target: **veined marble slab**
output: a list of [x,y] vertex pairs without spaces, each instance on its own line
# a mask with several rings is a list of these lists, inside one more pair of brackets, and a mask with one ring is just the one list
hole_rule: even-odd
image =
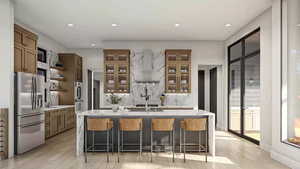
[[212,156],[215,156],[215,115],[212,113],[206,111],[198,110],[200,111],[192,110],[166,110],[159,112],[154,112],[136,111],[114,112],[111,110],[92,110],[90,111],[86,111],[77,113],[77,129],[76,134],[77,132],[76,141],[76,151],[77,155],[81,155],[83,153],[84,143],[84,117],[87,116],[91,117],[108,118],[106,117],[115,118],[129,118],[133,117],[148,118],[194,118],[204,117],[208,117],[209,121],[209,151]]

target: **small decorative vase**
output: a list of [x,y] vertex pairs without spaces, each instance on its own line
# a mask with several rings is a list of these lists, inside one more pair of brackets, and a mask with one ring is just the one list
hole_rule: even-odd
[[112,110],[113,112],[117,112],[119,108],[119,105],[117,104],[113,104],[112,106]]

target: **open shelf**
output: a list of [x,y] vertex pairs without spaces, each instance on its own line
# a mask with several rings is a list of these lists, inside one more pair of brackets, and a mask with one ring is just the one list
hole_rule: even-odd
[[65,78],[50,78],[50,80],[61,81],[65,81]]
[[65,70],[64,67],[52,66],[49,68],[61,71],[64,71]]
[[64,89],[50,89],[51,92],[66,92],[68,90]]

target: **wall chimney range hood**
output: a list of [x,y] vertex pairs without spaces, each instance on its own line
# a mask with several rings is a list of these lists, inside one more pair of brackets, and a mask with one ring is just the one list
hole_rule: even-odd
[[136,83],[145,84],[155,84],[160,82],[160,80],[155,78],[154,72],[155,74],[154,65],[154,61],[153,63],[154,57],[154,55],[152,50],[150,49],[146,49],[144,50],[143,50],[140,62],[141,64],[137,66],[139,66],[139,70],[136,75],[135,81]]

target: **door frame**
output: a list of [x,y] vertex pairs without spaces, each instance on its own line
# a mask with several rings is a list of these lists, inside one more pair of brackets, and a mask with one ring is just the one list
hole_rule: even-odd
[[[227,108],[227,117],[228,131],[238,136],[254,143],[258,145],[260,144],[260,141],[244,135],[244,108],[245,80],[245,60],[249,58],[254,57],[259,54],[260,56],[260,49],[249,54],[245,55],[245,40],[252,35],[258,32],[260,32],[260,28],[258,28],[253,31],[249,33],[234,43],[228,46],[227,48],[228,68],[227,72],[228,76],[228,83]],[[241,110],[240,123],[240,129],[241,133],[238,133],[230,129],[230,75],[231,77],[230,70],[230,65],[235,62],[240,62],[241,68],[241,91],[240,96],[241,102],[240,106]],[[242,56],[239,58],[235,59],[231,61],[230,58],[230,48],[238,43],[242,43]],[[260,130],[261,132],[261,127]]]

